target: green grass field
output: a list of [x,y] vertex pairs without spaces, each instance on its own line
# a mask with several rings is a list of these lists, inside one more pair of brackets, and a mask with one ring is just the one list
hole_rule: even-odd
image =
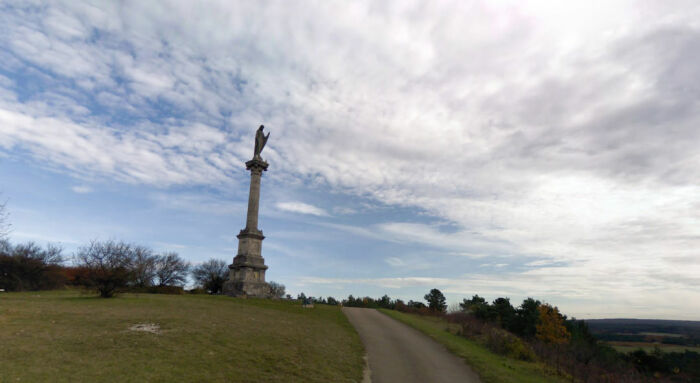
[[566,381],[563,377],[557,375],[541,363],[518,361],[495,354],[483,346],[448,331],[448,323],[439,318],[425,317],[403,313],[397,311],[380,309],[380,311],[391,317],[411,326],[428,335],[440,343],[446,346],[448,350],[461,357],[477,372],[485,383],[562,383]]
[[[286,382],[349,382],[361,380],[363,367],[363,347],[358,336],[338,307],[319,305],[312,309],[304,309],[296,302],[231,298],[222,296],[127,294],[111,299],[102,299],[69,290],[64,291],[21,293],[0,293],[0,382]],[[142,323],[155,323],[161,327],[160,334],[132,331],[129,327]]]

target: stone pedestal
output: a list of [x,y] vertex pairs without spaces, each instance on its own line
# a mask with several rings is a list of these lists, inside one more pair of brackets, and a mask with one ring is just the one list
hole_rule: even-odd
[[260,187],[262,172],[267,170],[268,164],[257,156],[246,163],[246,168],[251,171],[251,180],[249,196],[246,226],[237,236],[239,240],[238,252],[229,268],[229,278],[222,288],[225,295],[236,296],[268,297],[270,293],[269,285],[265,281],[265,272],[268,268],[264,263],[264,259],[261,254],[261,247],[264,237],[262,231],[257,228],[260,192]]

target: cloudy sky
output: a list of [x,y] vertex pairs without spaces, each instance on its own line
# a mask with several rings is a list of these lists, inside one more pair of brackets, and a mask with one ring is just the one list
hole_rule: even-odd
[[249,176],[242,163],[252,157],[253,133],[262,122],[272,135],[262,156],[271,164],[263,178],[260,226],[267,237],[263,245],[269,279],[285,284],[289,292],[340,297],[352,294],[420,299],[430,288],[440,288],[452,303],[477,293],[491,300],[506,295],[516,304],[529,295],[559,306],[565,313],[582,318],[621,317],[700,319],[700,281],[700,5],[695,1],[467,1],[413,2],[404,1],[328,2],[136,1],[58,2],[4,1],[0,6],[0,189],[13,225],[11,240],[62,243],[68,254],[91,239],[122,239],[180,253],[194,264],[213,257],[231,261],[238,245],[235,235],[244,226]]

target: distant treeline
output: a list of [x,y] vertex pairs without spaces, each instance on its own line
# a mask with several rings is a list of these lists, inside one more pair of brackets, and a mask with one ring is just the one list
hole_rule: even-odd
[[593,319],[588,321],[591,329],[594,333],[603,332],[613,332],[628,333],[649,332],[672,333],[684,334],[700,333],[700,321],[676,320],[644,319],[633,319],[622,318],[618,319]]
[[700,346],[700,321],[659,320],[637,319],[603,319],[601,320],[592,320],[588,321],[591,331],[598,339],[608,341],[639,342],[654,342],[674,345],[691,346]]
[[700,346],[700,338],[693,336],[670,336],[647,334],[630,334],[608,333],[595,333],[596,338],[605,341],[630,342],[643,342],[660,343],[674,345],[696,347]]

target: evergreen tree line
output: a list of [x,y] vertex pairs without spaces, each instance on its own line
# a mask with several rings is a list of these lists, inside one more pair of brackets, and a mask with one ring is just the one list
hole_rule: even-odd
[[[303,292],[297,295],[296,299],[304,304],[320,304],[338,306],[341,302],[330,296],[326,298],[322,297],[318,297],[306,296]],[[286,295],[287,299],[292,299],[291,295]]]

